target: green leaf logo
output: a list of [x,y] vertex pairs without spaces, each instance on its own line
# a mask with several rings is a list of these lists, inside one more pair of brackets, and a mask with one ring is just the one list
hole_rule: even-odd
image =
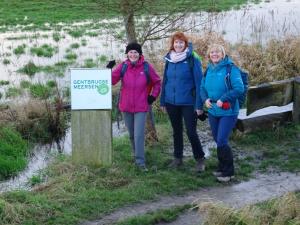
[[109,92],[109,88],[107,84],[102,84],[100,85],[99,85],[97,90],[99,94],[104,95],[108,93]]

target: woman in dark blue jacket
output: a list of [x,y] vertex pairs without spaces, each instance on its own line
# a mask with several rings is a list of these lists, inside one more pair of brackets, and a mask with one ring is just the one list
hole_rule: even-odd
[[199,57],[196,57],[193,53],[192,45],[188,43],[187,37],[181,32],[176,32],[171,39],[170,51],[165,58],[166,62],[165,67],[160,103],[162,110],[166,110],[170,119],[173,128],[174,154],[174,159],[170,166],[176,168],[182,165],[183,151],[183,125],[182,118],[184,119],[187,135],[192,146],[193,154],[196,161],[196,171],[201,172],[205,170],[204,161],[204,153],[196,130],[197,120],[197,115],[203,115],[203,106],[200,95],[200,87],[202,75],[201,64]]
[[[229,136],[236,124],[239,108],[238,97],[243,94],[244,88],[241,76],[240,71],[233,63],[231,59],[226,55],[223,45],[214,44],[209,47],[208,52],[209,62],[207,72],[201,83],[201,97],[205,105],[208,109],[208,116],[210,125],[214,139],[217,144],[218,167],[214,174],[219,182],[228,182],[234,177],[234,168],[232,151],[228,143]],[[232,88],[227,87],[225,80],[229,66],[231,70],[230,75],[230,81]]]

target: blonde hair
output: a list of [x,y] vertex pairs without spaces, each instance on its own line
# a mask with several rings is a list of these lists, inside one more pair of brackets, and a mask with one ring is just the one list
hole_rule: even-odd
[[210,54],[213,50],[222,52],[223,56],[223,60],[225,58],[226,54],[225,49],[222,45],[218,44],[213,44],[209,46],[207,52],[207,56],[210,60]]

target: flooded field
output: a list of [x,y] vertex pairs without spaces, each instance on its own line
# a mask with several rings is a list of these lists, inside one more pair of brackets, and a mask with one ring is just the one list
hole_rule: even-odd
[[[1,101],[9,99],[12,95],[5,94],[10,86],[19,87],[21,81],[26,80],[33,83],[45,83],[49,80],[53,80],[57,82],[60,87],[69,87],[69,75],[68,68],[73,67],[94,67],[103,68],[108,60],[113,59],[117,59],[121,60],[125,57],[124,52],[124,34],[121,28],[123,23],[119,20],[111,21],[88,21],[71,25],[65,25],[61,24],[59,30],[55,27],[51,28],[47,31],[23,32],[20,31],[0,33],[0,79],[3,83],[0,87],[0,91],[2,95]],[[251,5],[239,10],[233,10],[217,14],[213,13],[194,13],[185,18],[185,26],[201,23],[200,21],[212,21],[193,28],[191,32],[197,34],[207,31],[215,31],[223,34],[224,38],[232,43],[240,42],[255,43],[263,44],[268,40],[272,38],[280,38],[291,35],[300,35],[300,20],[298,16],[300,13],[300,1],[294,0],[275,0],[273,1],[266,1],[257,5]],[[161,51],[167,46],[166,39],[158,40],[145,43],[145,53],[147,56],[147,50]],[[4,81],[10,82],[6,86]]]

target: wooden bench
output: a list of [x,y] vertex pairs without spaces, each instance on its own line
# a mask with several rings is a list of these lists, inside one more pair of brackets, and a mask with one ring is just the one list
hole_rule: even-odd
[[246,109],[241,109],[239,114],[237,123],[236,128],[243,132],[247,132],[256,130],[261,129],[267,129],[274,128],[283,123],[287,121],[292,121],[296,123],[300,123],[300,77],[296,77],[290,79],[279,81],[272,82],[250,87],[247,94],[247,98]]

